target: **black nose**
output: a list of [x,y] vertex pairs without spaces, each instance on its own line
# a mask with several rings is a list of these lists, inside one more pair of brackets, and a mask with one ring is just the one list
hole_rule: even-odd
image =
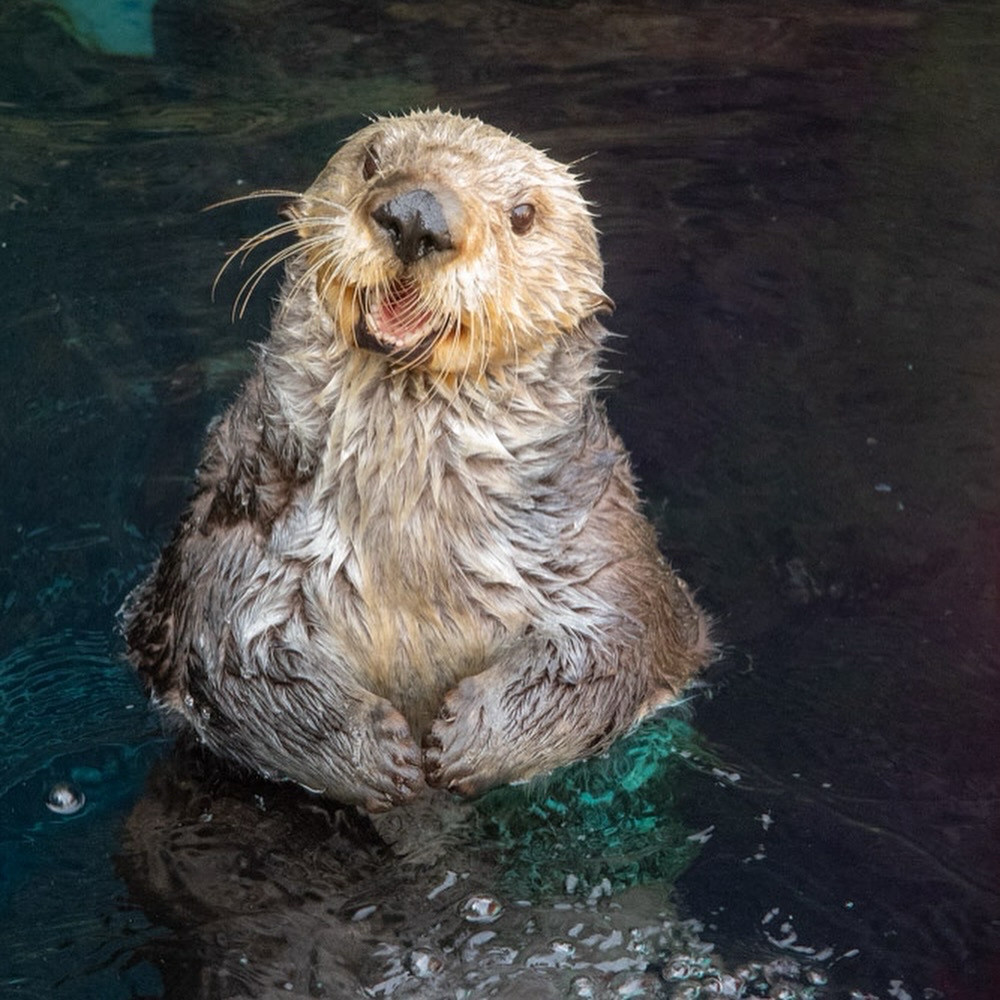
[[425,189],[415,189],[401,194],[378,206],[371,214],[376,223],[389,234],[397,257],[405,264],[410,264],[433,252],[452,248],[453,244],[442,207],[433,194]]

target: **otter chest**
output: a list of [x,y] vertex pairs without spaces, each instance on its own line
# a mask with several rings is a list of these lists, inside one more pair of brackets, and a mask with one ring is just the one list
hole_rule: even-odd
[[457,434],[446,411],[424,412],[419,404],[375,396],[363,410],[334,414],[326,451],[314,481],[297,506],[289,536],[292,549],[308,554],[303,590],[309,618],[328,636],[332,647],[343,652],[369,688],[398,703],[434,702],[461,677],[480,671],[502,645],[515,641],[529,623],[544,614],[549,601],[540,585],[554,539],[547,539],[510,453],[493,433],[467,421]]

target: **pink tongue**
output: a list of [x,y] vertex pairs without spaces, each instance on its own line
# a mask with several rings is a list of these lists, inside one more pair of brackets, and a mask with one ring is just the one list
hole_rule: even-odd
[[392,287],[378,305],[376,319],[379,332],[383,337],[397,341],[404,341],[427,324],[430,318],[428,311],[419,308],[419,294],[414,286],[400,283]]

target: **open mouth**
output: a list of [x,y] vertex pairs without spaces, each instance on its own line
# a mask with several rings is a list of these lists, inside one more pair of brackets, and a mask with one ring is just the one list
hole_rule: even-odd
[[355,341],[359,347],[380,353],[411,357],[417,356],[429,347],[442,332],[439,319],[425,306],[416,283],[399,278],[384,289],[370,290],[362,296],[362,306],[354,330]]

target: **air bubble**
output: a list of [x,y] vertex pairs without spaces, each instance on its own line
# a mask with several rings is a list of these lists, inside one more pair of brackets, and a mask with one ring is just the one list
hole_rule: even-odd
[[437,955],[430,951],[422,949],[413,949],[407,956],[405,964],[408,971],[414,976],[420,978],[430,978],[440,973],[444,967],[444,961]]
[[461,907],[465,920],[474,923],[491,923],[498,919],[503,910],[503,906],[496,898],[486,895],[470,896]]
[[50,789],[46,798],[46,805],[49,810],[60,815],[72,815],[82,810],[86,802],[86,798],[82,790],[68,782],[57,782]]

